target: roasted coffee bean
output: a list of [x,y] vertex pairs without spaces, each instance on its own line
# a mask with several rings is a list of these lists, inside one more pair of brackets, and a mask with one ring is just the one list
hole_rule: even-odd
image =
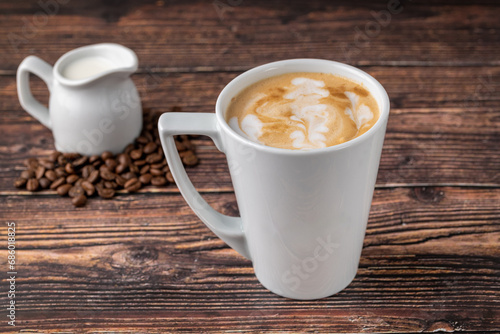
[[162,186],[166,184],[167,183],[167,179],[165,177],[161,176],[156,176],[151,179],[151,184],[154,186]]
[[127,167],[129,167],[130,172],[137,173],[139,173],[139,168],[138,166],[134,164],[131,164]]
[[111,152],[107,151],[106,151],[101,154],[101,159],[104,161],[110,158],[113,158],[114,156]]
[[101,198],[108,199],[112,198],[115,194],[115,190],[110,188],[96,188],[98,193],[98,194]]
[[162,167],[166,164],[164,162],[160,162],[160,163],[151,164],[150,167],[153,169],[159,169],[164,168]]
[[186,150],[186,148],[183,143],[177,140],[175,140],[175,144],[178,151],[181,152]]
[[86,179],[87,178],[88,178],[93,168],[94,167],[90,165],[86,165],[82,167],[81,172],[82,177]]
[[35,158],[29,158],[24,161],[24,164],[27,168],[34,169],[38,166],[38,160]]
[[35,172],[31,169],[26,170],[22,171],[20,177],[25,179],[29,179],[35,177]]
[[124,188],[129,192],[135,192],[139,190],[142,186],[141,182],[136,178],[132,178],[125,183]]
[[133,143],[132,143],[128,145],[127,145],[124,151],[125,154],[129,154],[132,150],[134,150],[135,147]]
[[66,180],[65,181],[65,177],[61,177],[56,180],[50,185],[50,189],[55,190],[53,189],[57,189],[60,186],[64,184],[65,184]]
[[115,174],[108,169],[107,166],[103,165],[99,170],[100,177],[105,180],[111,181],[109,180],[114,180],[115,176]]
[[53,153],[52,151],[49,157],[49,160],[52,162],[56,162],[58,157],[62,154],[61,153],[57,151],[53,151]]
[[51,183],[51,181],[44,177],[43,177],[38,180],[39,182],[40,188],[45,189],[49,188],[49,187]]
[[57,176],[54,170],[48,170],[45,172],[45,176],[48,180],[52,181],[55,181],[57,178]]
[[131,163],[131,160],[129,156],[123,153],[121,154],[119,154],[117,158],[119,164],[122,164],[127,165]]
[[144,133],[144,137],[146,137],[146,138],[149,142],[153,142],[154,140],[154,138],[152,134],[148,131]]
[[71,174],[66,177],[66,182],[70,184],[72,184],[76,182],[79,178],[79,176],[75,174]]
[[82,187],[80,186],[72,186],[68,192],[68,195],[73,198],[78,196],[85,193]]
[[121,176],[117,174],[115,178],[115,182],[116,182],[118,186],[123,187],[127,181],[126,179]]
[[[144,112],[143,123],[143,131],[139,137],[125,148],[123,152],[115,157],[110,151],[88,157],[75,153],[63,153],[56,151],[51,152],[48,158],[37,159],[32,157],[24,162],[27,168],[14,183],[16,187],[36,190],[49,188],[63,194],[70,194],[73,198],[73,203],[77,206],[84,206],[87,198],[97,193],[103,198],[110,198],[114,196],[116,189],[125,189],[130,192],[138,191],[143,185],[153,184],[151,185],[162,186],[174,181],[164,156],[157,128],[157,123],[161,113]],[[198,158],[194,152],[194,145],[187,135],[175,136],[175,143],[184,165],[191,166],[198,163]],[[172,109],[181,109],[177,106]]]
[[142,156],[143,152],[142,149],[135,149],[130,152],[130,157],[134,160],[139,160]]
[[86,180],[84,181],[82,181],[81,186],[84,190],[87,196],[91,196],[95,193],[95,189],[94,185],[90,182]]
[[152,175],[148,173],[144,174],[139,177],[139,181],[143,184],[146,185],[150,183],[152,178]]
[[26,186],[27,180],[28,179],[23,178],[19,177],[21,178],[16,179],[14,183],[14,186],[17,188],[24,188],[25,184]]
[[140,169],[139,173],[142,174],[148,173],[150,169],[150,165],[145,165]]
[[142,166],[146,164],[146,160],[142,160],[144,159],[140,160],[137,160],[133,162],[133,165],[138,166]]
[[121,175],[121,176],[127,180],[134,178],[136,178],[137,177],[135,173],[131,172],[128,172]]
[[175,181],[171,172],[170,171],[166,173],[166,178],[169,182],[174,183],[175,183]]
[[117,183],[113,181],[104,181],[104,187],[107,188],[116,189],[117,187]]
[[74,168],[72,164],[68,162],[67,164],[66,162],[65,168],[64,168],[66,172],[66,173],[71,174],[75,173],[75,172]]
[[37,179],[35,178],[31,178],[27,181],[26,188],[27,190],[32,192],[36,191],[39,187],[39,183]]
[[118,164],[116,160],[111,158],[105,160],[105,164],[109,169],[111,171],[115,170],[115,168],[116,168]]
[[101,165],[99,168],[99,172],[101,173],[105,171],[110,172],[110,169],[105,165]]
[[112,172],[108,170],[103,170],[100,174],[101,178],[105,180],[114,180],[115,176],[116,175]]
[[62,196],[66,196],[71,188],[74,187],[70,184],[64,184],[57,187],[57,191],[58,195]]
[[90,174],[88,178],[87,179],[90,183],[94,183],[98,180],[99,176],[99,171],[95,170],[93,170]]
[[182,161],[185,165],[190,166],[195,166],[197,163],[198,165],[198,160],[197,156],[192,152],[194,151],[186,151],[187,153],[182,157]]
[[150,172],[153,176],[162,176],[166,173],[163,172],[159,169],[151,169]]
[[65,177],[67,174],[64,168],[63,167],[59,167],[54,170],[56,174],[56,175],[58,178],[63,177]]
[[40,165],[39,164],[35,171],[35,176],[37,179],[41,179],[45,173],[45,167],[44,167]]
[[67,159],[65,158],[63,154],[60,154],[57,159],[57,164],[58,162],[59,166],[63,166],[67,163]]
[[188,139],[183,139],[182,142],[186,149],[187,150],[189,150],[194,151],[195,147],[194,143],[193,145],[192,142]]
[[76,207],[81,207],[85,206],[86,202],[87,202],[87,198],[84,194],[80,194],[72,199],[72,204]]
[[73,160],[77,159],[82,156],[81,155],[77,153],[63,153],[63,156],[68,160]]
[[47,169],[54,169],[54,163],[49,160],[45,159],[40,159],[39,162],[39,166],[42,166]]
[[87,178],[89,177],[90,173],[90,168],[94,166],[88,165],[84,165],[86,166],[83,166],[81,171],[82,175],[82,177],[86,179]]
[[135,139],[136,142],[140,144],[146,145],[149,141],[147,138],[142,135],[136,138]]
[[92,164],[97,161],[100,160],[100,156],[98,155],[92,155],[91,157],[90,155],[88,162]]
[[73,161],[73,165],[76,167],[82,166],[83,165],[88,161],[88,157],[87,156],[83,156]]
[[81,186],[81,184],[84,180],[81,178],[79,178],[74,184],[74,186]]
[[155,153],[148,155],[146,158],[146,162],[150,164],[156,163],[162,160],[163,158],[160,154],[156,153]]
[[150,142],[144,147],[143,152],[146,154],[150,154],[157,150],[158,147],[156,143],[152,142]]
[[115,171],[117,174],[121,174],[125,172],[127,170],[128,166],[124,164],[118,164],[120,165],[116,166]]
[[140,136],[136,138],[136,141],[141,144],[148,144],[149,140],[145,137],[144,136]]

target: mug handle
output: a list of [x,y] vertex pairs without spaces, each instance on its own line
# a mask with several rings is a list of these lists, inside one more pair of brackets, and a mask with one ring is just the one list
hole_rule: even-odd
[[163,113],[158,122],[158,128],[163,149],[169,166],[175,181],[180,191],[187,203],[208,228],[235,250],[248,259],[251,259],[243,229],[241,217],[232,217],[219,213],[210,206],[195,189],[186,172],[178,154],[174,140],[174,135],[188,134],[203,135],[209,136],[214,142],[217,148],[224,153],[223,147],[217,124],[216,115],[211,113]]
[[51,123],[48,109],[34,98],[31,92],[29,82],[29,74],[32,73],[41,78],[46,84],[50,92],[52,87],[53,73],[52,75],[53,68],[46,62],[35,56],[29,56],[22,61],[17,70],[17,90],[20,103],[25,110],[44,125],[50,129],[51,127]]

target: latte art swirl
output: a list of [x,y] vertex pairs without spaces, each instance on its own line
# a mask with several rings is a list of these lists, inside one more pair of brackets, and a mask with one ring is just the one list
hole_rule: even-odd
[[237,95],[231,103],[226,114],[226,118],[230,126],[241,135],[255,142],[270,146],[289,149],[306,150],[331,146],[345,142],[367,131],[378,119],[378,104],[363,86],[341,77],[330,74],[316,73],[290,73],[263,80],[248,87]]

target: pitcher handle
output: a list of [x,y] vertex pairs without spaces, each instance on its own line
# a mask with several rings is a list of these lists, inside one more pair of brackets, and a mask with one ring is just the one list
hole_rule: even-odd
[[51,123],[48,109],[34,98],[31,92],[29,82],[29,74],[32,73],[41,78],[46,84],[50,93],[52,86],[53,75],[52,73],[53,69],[48,63],[35,56],[29,56],[22,61],[17,70],[17,88],[18,96],[21,106],[30,114],[44,125],[50,129],[51,127]]
[[215,114],[207,113],[164,113],[159,120],[158,125],[162,146],[169,166],[175,181],[181,193],[188,204],[197,215],[207,226],[211,230],[231,247],[248,259],[251,259],[242,225],[242,221],[240,217],[232,217],[219,213],[210,206],[195,189],[186,172],[178,154],[174,140],[174,135],[188,134],[205,135],[212,139],[219,150],[223,153],[223,147],[218,128]]

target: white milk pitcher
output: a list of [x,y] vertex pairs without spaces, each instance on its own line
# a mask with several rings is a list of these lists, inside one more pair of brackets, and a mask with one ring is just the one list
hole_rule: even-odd
[[[140,134],[142,127],[142,110],[139,95],[130,75],[136,71],[138,66],[137,55],[131,50],[118,44],[104,43],[81,47],[64,54],[53,67],[36,56],[30,56],[24,59],[17,71],[17,88],[20,103],[25,110],[47,127],[52,130],[56,149],[62,152],[75,152],[85,155],[99,154],[105,151],[110,151],[115,154],[120,152]],[[48,109],[34,98],[29,87],[29,72],[38,76],[46,83],[50,93],[49,107]]]

